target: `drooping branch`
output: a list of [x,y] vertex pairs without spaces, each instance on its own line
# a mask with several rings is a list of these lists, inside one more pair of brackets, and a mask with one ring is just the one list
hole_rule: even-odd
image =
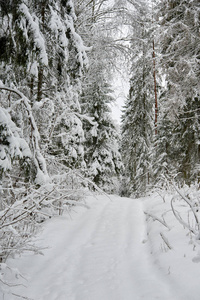
[[38,177],[42,172],[44,178],[42,179],[48,179],[48,174],[46,164],[46,162],[42,154],[41,153],[39,143],[40,137],[35,120],[33,116],[31,107],[29,103],[30,102],[28,98],[22,93],[16,89],[14,89],[7,87],[3,85],[0,85],[0,90],[3,90],[8,91],[17,95],[21,100],[24,105],[28,115],[29,120],[32,130],[32,139],[31,137],[33,152],[34,152],[33,155],[34,163],[37,169],[37,173]]
[[185,227],[191,232],[195,235],[199,234],[197,233],[193,228],[188,225],[190,224],[188,224],[181,219],[178,215],[174,208],[173,203],[174,198],[172,198],[171,201],[171,205],[172,211],[174,215],[179,222],[179,223]]
[[181,197],[189,206],[190,207],[195,219],[198,230],[199,233],[200,231],[200,225],[197,214],[196,213],[192,204],[189,200],[189,199],[186,198],[180,191],[176,186],[177,185],[173,184],[174,187],[177,192]]

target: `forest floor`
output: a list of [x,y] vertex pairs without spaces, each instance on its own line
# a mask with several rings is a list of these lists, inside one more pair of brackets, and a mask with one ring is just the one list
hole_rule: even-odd
[[[167,200],[155,195],[140,199],[132,199],[113,196],[98,195],[87,197],[86,202],[90,208],[78,207],[74,208],[69,215],[64,215],[50,219],[43,223],[42,229],[34,239],[34,243],[42,248],[43,256],[30,253],[24,253],[20,257],[7,261],[12,268],[18,268],[24,276],[15,282],[23,284],[12,288],[12,294],[0,294],[0,299],[7,300],[14,300],[21,299],[16,295],[23,295],[24,299],[45,300],[159,300],[199,300],[200,290],[199,280],[200,276],[198,245],[194,244],[185,231],[173,217],[167,207]],[[159,215],[164,206],[166,211],[165,222],[171,222],[170,228],[166,228],[163,224],[144,213],[144,210]]]

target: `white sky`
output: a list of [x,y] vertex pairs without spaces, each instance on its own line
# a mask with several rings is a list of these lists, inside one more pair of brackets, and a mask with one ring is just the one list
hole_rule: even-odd
[[114,91],[113,95],[116,100],[115,101],[111,106],[112,112],[112,116],[115,121],[117,121],[117,123],[120,123],[121,113],[122,106],[124,105],[124,102],[128,94],[129,88],[129,80],[128,76],[126,76],[118,74],[114,80],[113,83],[113,91]]

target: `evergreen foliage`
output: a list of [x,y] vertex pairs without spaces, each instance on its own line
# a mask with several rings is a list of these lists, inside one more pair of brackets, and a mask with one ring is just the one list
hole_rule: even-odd
[[[4,49],[2,49],[1,62],[1,75],[2,83],[7,86],[14,87],[24,92],[31,102],[29,108],[36,123],[42,149],[50,155],[62,152],[68,157],[67,164],[73,166],[73,159],[80,155],[80,160],[83,160],[83,155],[80,149],[84,134],[82,128],[81,121],[75,113],[80,111],[80,106],[78,102],[78,96],[80,93],[80,76],[83,68],[87,63],[87,59],[84,46],[80,37],[75,31],[73,21],[74,23],[75,16],[72,2],[49,1],[35,2],[21,1],[7,10],[3,6],[1,10],[1,20],[2,24],[1,39],[6,39]],[[15,120],[17,125],[21,127],[25,138],[30,145],[31,141],[31,123],[28,124],[26,113],[21,111],[21,106],[16,105],[15,109],[12,112],[12,116]],[[9,106],[14,105],[15,99],[11,96]],[[9,104],[2,99],[2,105],[7,109]],[[20,110],[20,121],[17,115]],[[76,161],[74,165],[78,165]]]
[[[93,50],[84,45],[93,46],[94,39],[87,39],[83,42],[81,36],[87,28],[88,38],[94,35],[87,18],[83,21],[84,27],[81,32],[77,30],[78,24],[82,22],[81,16],[76,17],[73,2],[69,0],[21,0],[7,1],[1,0],[0,5],[0,196],[0,274],[1,280],[0,285],[4,283],[3,274],[1,270],[1,262],[5,263],[7,257],[25,249],[37,252],[35,248],[28,244],[29,238],[39,223],[57,213],[62,214],[63,210],[82,203],[85,188],[89,182],[93,185],[98,184],[105,189],[110,190],[109,185],[113,187],[112,178],[120,171],[121,161],[118,149],[118,135],[110,115],[109,105],[112,100],[108,77],[104,69],[106,65],[103,56],[107,51],[101,52],[97,47],[98,41]],[[88,65],[88,50],[91,54],[89,58],[93,61]],[[97,56],[99,60],[98,64],[93,64]],[[102,12],[98,8],[96,13],[105,12],[105,6]],[[86,174],[93,182],[85,179]],[[83,94],[87,96],[83,102]],[[99,168],[94,166],[98,162]],[[100,65],[104,62],[100,71]]]
[[87,174],[96,184],[107,190],[113,190],[113,181],[112,183],[113,176],[119,175],[122,168],[121,157],[119,151],[119,147],[118,143],[119,139],[116,127],[110,116],[111,111],[109,105],[113,100],[110,95],[111,91],[108,84],[104,79],[101,72],[95,77],[95,81],[90,83],[87,87],[82,90],[84,91],[83,98],[87,95],[87,103],[82,102],[83,111],[87,112],[92,119],[94,123],[85,123],[85,160],[87,168]]
[[143,13],[137,15],[137,20],[134,20],[136,26],[132,34],[134,34],[132,44],[133,53],[132,58],[131,74],[129,95],[127,100],[126,100],[122,117],[122,156],[125,167],[124,182],[122,189],[122,191],[128,187],[128,193],[136,195],[142,195],[146,193],[151,180],[151,156],[150,156],[153,140],[153,105],[154,101],[153,84],[153,76],[152,67],[153,63],[152,58],[152,43],[151,28],[149,31],[149,24],[148,15],[144,15],[144,11]]
[[[158,126],[157,147],[156,153],[159,158],[155,164],[155,170],[160,169],[160,174],[165,170],[168,174],[172,172],[176,176],[178,180],[189,184],[198,179],[199,173],[199,116],[200,87],[199,83],[200,69],[199,25],[200,17],[200,6],[198,1],[163,1],[160,5],[160,11],[162,15],[159,40],[160,40],[160,53],[161,51],[160,71],[164,79],[165,83],[160,94],[160,109]],[[156,177],[160,176],[157,172]]]
[[[0,1],[0,39],[1,43],[0,52],[0,165],[0,235],[1,239],[0,248],[0,263],[5,261],[8,256],[24,249],[33,249],[27,243],[29,237],[34,231],[37,223],[52,215],[57,211],[62,212],[62,208],[75,204],[80,197],[78,192],[84,179],[71,174],[70,170],[75,167],[79,168],[84,159],[83,148],[84,135],[80,111],[79,96],[81,92],[81,80],[82,72],[87,64],[86,48],[83,44],[81,37],[76,33],[74,26],[75,15],[72,1],[52,1],[48,0],[36,1],[17,0],[15,1]],[[74,188],[73,197],[71,195]]]
[[[114,39],[112,35],[112,31],[109,29],[110,25],[106,18],[113,8],[105,8],[104,1],[97,3],[88,1],[87,10],[83,9],[83,2],[77,2],[76,7],[79,17],[77,24],[78,29],[84,40],[87,45],[92,47],[88,53],[89,63],[88,70],[85,72],[82,84],[81,106],[82,112],[90,117],[93,122],[84,121],[84,125],[85,139],[84,148],[86,168],[86,175],[99,186],[109,192],[115,189],[113,178],[118,177],[122,170],[121,156],[119,152],[119,134],[111,117],[111,105],[114,100],[112,96],[113,92],[110,85],[112,78],[112,62],[114,65],[114,55],[117,56],[114,47]],[[79,26],[80,20],[82,20],[80,29]]]
[[[123,173],[121,194],[136,196],[145,195],[153,185],[162,182],[162,178],[171,175],[180,185],[200,182],[200,0],[152,0],[152,10],[147,0],[94,1],[50,0],[0,0],[0,285],[4,284],[3,264],[9,256],[26,249],[36,252],[38,251],[27,243],[38,224],[56,213],[62,214],[64,208],[70,209],[72,205],[85,205],[81,202],[85,188],[100,187],[107,192],[119,192],[119,176]],[[128,57],[127,67],[130,71],[130,87],[122,115],[121,137],[121,151],[119,150],[120,134],[111,116],[111,106],[114,100],[112,87],[113,71],[125,61],[124,56]],[[125,31],[125,37],[121,37],[121,31]]]
[[[125,167],[125,172],[129,186],[129,193],[141,193],[140,186],[145,185],[143,181],[145,167],[149,175],[153,166],[153,174],[148,177],[153,184],[162,181],[163,177],[170,175],[182,184],[185,183],[190,184],[199,180],[199,91],[199,63],[199,23],[200,3],[196,1],[157,1],[156,6],[152,6],[152,27],[149,22],[148,40],[144,38],[144,29],[138,24],[144,24],[140,19],[135,27],[135,35],[132,40],[137,39],[137,43],[131,45],[135,55],[132,66],[129,97],[125,104],[122,123],[122,150]],[[151,123],[157,111],[153,111],[153,86],[157,88],[158,102],[158,117],[155,134]],[[148,11],[141,11],[139,2],[135,7],[137,12],[136,16],[144,16],[148,20]],[[154,52],[155,57],[151,57],[148,47],[153,41],[156,48]],[[151,77],[155,60],[155,79],[153,84]],[[143,49],[138,47],[143,39]],[[146,89],[145,100],[141,100]],[[152,29],[154,33],[155,39],[151,33]],[[142,76],[142,66],[145,71]]]

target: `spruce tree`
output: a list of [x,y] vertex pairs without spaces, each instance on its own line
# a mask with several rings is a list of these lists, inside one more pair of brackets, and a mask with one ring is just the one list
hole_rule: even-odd
[[147,10],[145,15],[144,12],[138,12],[136,23],[133,33],[132,49],[134,50],[132,60],[130,86],[128,99],[126,100],[122,117],[122,152],[123,162],[125,166],[125,177],[124,181],[126,190],[128,184],[128,192],[137,195],[142,195],[146,193],[151,180],[151,156],[150,156],[153,139],[153,105],[154,101],[153,78],[152,40],[151,33],[149,29],[149,24]]
[[108,191],[112,191],[114,189],[114,185],[113,179],[119,175],[122,169],[121,156],[119,152],[119,134],[113,121],[111,115],[111,110],[110,105],[114,100],[112,96],[112,90],[106,78],[104,65],[102,65],[103,61],[99,60],[94,63],[88,71],[83,87],[82,102],[82,112],[87,114],[91,118],[92,122],[85,122],[84,128],[85,132],[85,160],[88,171],[87,172],[88,176],[98,185]]
[[115,59],[117,57],[115,49],[114,38],[111,31],[109,21],[113,20],[110,14],[113,8],[111,4],[105,5],[104,1],[96,2],[88,1],[86,7],[82,1],[77,1],[75,8],[78,16],[76,24],[77,29],[83,37],[84,43],[88,46],[92,46],[88,52],[89,64],[88,69],[85,71],[82,86],[81,105],[82,113],[86,115],[90,118],[90,122],[84,120],[84,129],[85,139],[84,148],[86,168],[86,173],[89,178],[102,188],[109,192],[114,189],[114,179],[119,175],[122,168],[121,157],[119,150],[119,134],[113,121],[111,115],[111,105],[114,100],[112,96],[113,92],[111,87],[112,77],[112,70]]
[[200,98],[200,87],[199,85],[200,67],[199,24],[200,20],[200,5],[198,1],[182,1],[163,1],[160,5],[160,12],[162,16],[160,19],[160,34],[159,38],[160,42],[161,59],[160,64],[160,71],[163,77],[164,84],[160,96],[160,112],[158,124],[157,149],[158,163],[154,163],[157,171],[160,167],[160,173],[163,166],[167,173],[173,172],[176,176],[182,182],[190,183],[198,179],[199,173],[198,167],[200,158],[199,153],[199,112],[198,110]]
[[[2,42],[0,52],[0,64],[2,84],[11,88],[15,88],[23,93],[30,101],[29,112],[34,118],[39,136],[40,134],[40,145],[43,156],[48,156],[50,160],[55,156],[66,165],[70,167],[79,166],[83,160],[83,145],[84,134],[82,128],[82,122],[79,116],[80,112],[79,97],[81,90],[80,78],[83,68],[87,63],[87,59],[84,46],[80,37],[76,32],[74,26],[75,15],[72,1],[51,1],[47,0],[35,1],[28,1],[18,0],[8,3],[1,1],[0,8],[2,28],[0,38]],[[23,135],[30,146],[33,152],[35,152],[34,146],[31,146],[32,134],[34,131],[27,115],[27,109],[23,107],[21,101],[19,106],[13,93],[9,102],[4,100],[6,96],[2,95],[1,104],[3,108],[8,109],[14,105],[11,115],[17,126],[21,127]]]

